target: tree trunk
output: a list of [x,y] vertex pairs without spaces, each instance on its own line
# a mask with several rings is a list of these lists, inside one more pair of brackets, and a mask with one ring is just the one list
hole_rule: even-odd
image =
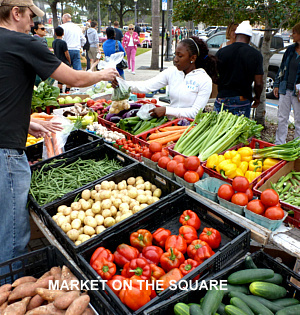
[[[53,26],[53,30],[58,26],[57,8],[57,5],[58,1],[54,1],[50,3],[50,6],[52,14],[53,19],[52,22]],[[55,38],[55,32],[53,31],[54,36]]]
[[160,42],[159,34],[160,14],[160,1],[158,0],[152,0],[152,49],[151,62],[150,69],[156,70],[159,69],[159,40]]

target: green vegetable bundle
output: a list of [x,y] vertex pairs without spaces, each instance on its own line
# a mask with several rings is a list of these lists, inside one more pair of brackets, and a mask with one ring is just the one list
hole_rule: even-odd
[[31,107],[34,113],[35,112],[36,112],[39,107],[43,110],[45,110],[47,106],[52,106],[59,107],[59,105],[57,101],[57,97],[59,96],[60,90],[58,87],[56,87],[49,85],[45,82],[41,82],[35,90],[34,88],[32,99]]

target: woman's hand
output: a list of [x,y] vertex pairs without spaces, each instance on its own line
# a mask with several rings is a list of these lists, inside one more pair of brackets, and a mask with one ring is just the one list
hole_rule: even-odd
[[278,91],[279,93],[279,88],[277,87],[276,86],[273,90],[273,93],[276,98],[280,97],[279,96],[279,94]]
[[150,115],[154,117],[158,117],[159,118],[165,116],[166,111],[166,107],[162,106],[163,107],[158,107],[150,110],[149,113],[151,113]]
[[49,131],[53,133],[55,133],[57,131],[61,131],[63,130],[62,123],[57,121],[53,121],[53,119],[49,121],[41,121],[42,126],[45,128]]

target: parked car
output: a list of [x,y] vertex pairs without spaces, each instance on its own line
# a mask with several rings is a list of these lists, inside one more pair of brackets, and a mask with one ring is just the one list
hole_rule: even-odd
[[[270,59],[269,63],[268,74],[266,84],[266,98],[275,98],[273,93],[274,85],[274,81],[277,73],[280,66],[284,51],[274,54]],[[224,30],[213,35],[209,38],[206,41],[209,51],[213,55],[215,55],[219,49],[222,43],[226,42],[226,33]],[[271,43],[271,49],[278,49],[284,47],[283,38],[280,36],[273,36]],[[253,35],[251,40],[257,47],[261,48],[263,39],[263,34],[257,31],[253,31]]]
[[282,32],[280,35],[282,38],[284,42],[288,42],[289,44],[290,40],[290,33],[288,32]]
[[215,34],[222,31],[226,31],[227,27],[225,26],[220,26],[216,27],[217,28],[211,30],[207,33],[207,37],[210,37]]

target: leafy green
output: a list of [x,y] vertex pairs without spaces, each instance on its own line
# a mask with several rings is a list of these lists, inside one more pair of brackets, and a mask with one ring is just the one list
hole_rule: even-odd
[[35,112],[40,108],[43,110],[45,110],[47,106],[52,106],[59,107],[59,105],[57,102],[57,98],[59,95],[60,91],[58,87],[56,87],[49,85],[45,82],[41,82],[35,90],[33,91],[31,109]]

